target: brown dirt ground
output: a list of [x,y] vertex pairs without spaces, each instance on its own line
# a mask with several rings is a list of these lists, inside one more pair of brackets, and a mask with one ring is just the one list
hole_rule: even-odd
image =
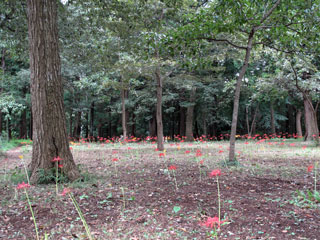
[[[66,186],[70,187],[81,209],[95,239],[209,239],[206,234],[211,230],[200,224],[208,217],[218,216],[217,185],[215,179],[209,178],[208,174],[211,170],[219,167],[218,163],[227,156],[218,153],[221,144],[205,146],[184,144],[180,150],[168,144],[165,158],[160,158],[152,145],[130,145],[133,149],[128,150],[126,146],[115,145],[111,147],[106,145],[87,144],[73,149],[76,162],[80,165],[84,178],[84,182],[60,185],[60,191]],[[320,239],[320,203],[304,204],[296,197],[295,191],[313,189],[313,175],[306,171],[306,167],[318,158],[318,152],[307,157],[299,151],[292,156],[292,149],[266,146],[267,150],[263,152],[254,145],[250,150],[243,145],[239,158],[241,166],[237,168],[222,168],[223,175],[219,178],[221,197],[221,214],[229,223],[220,227],[219,239]],[[23,191],[17,191],[12,177],[19,169],[23,169],[19,155],[23,155],[28,163],[31,153],[19,148],[7,152],[8,162],[1,161],[2,170],[0,178],[4,179],[4,165],[7,170],[6,179],[0,182],[0,239],[35,239],[35,231],[30,211]],[[47,233],[50,239],[86,239],[85,231],[71,200],[66,196],[55,196],[55,184],[33,186],[28,190],[41,236]],[[201,168],[202,179],[200,182],[199,167],[195,157],[196,149],[201,149],[205,163]],[[177,165],[176,176],[179,190],[175,189],[173,177],[168,175],[167,167],[172,164]],[[117,164],[117,175],[112,160],[115,156],[120,159]],[[185,150],[190,150],[191,154],[186,154]],[[227,149],[226,143],[221,149]],[[11,182],[7,179],[11,176]]]

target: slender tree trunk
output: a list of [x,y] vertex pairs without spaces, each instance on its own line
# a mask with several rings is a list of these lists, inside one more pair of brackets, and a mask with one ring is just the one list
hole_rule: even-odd
[[20,125],[19,138],[22,139],[26,139],[27,135],[27,111],[28,110],[24,109],[21,114]]
[[275,121],[274,113],[273,102],[270,103],[270,107],[271,123],[271,133],[272,135],[276,134]]
[[252,48],[254,35],[257,29],[258,30],[259,30],[261,25],[270,17],[273,12],[279,5],[281,1],[282,0],[277,0],[273,5],[265,14],[260,21],[260,26],[254,26],[249,34],[248,39],[244,61],[237,79],[236,87],[234,97],[233,113],[232,118],[232,122],[230,138],[229,163],[235,161],[235,144],[236,136],[237,124],[238,116],[239,104],[241,85],[242,80],[245,74],[248,67],[251,52]]
[[244,76],[248,67],[250,57],[250,53],[251,53],[254,34],[255,33],[254,29],[253,29],[250,34],[248,40],[245,57],[244,62],[242,66],[239,74],[237,78],[236,87],[234,96],[234,100],[233,111],[231,129],[230,140],[229,161],[230,162],[234,162],[235,160],[235,147],[236,135],[238,116],[239,104],[240,96],[241,84]]
[[294,109],[292,105],[288,105],[287,118],[288,116],[287,127],[287,131],[289,134],[293,134],[295,132],[294,129],[295,124],[294,113]]
[[95,105],[94,100],[91,104],[90,113],[90,136],[94,136],[94,125],[95,109]]
[[62,162],[63,166],[62,170],[71,181],[78,179],[80,175],[70,150],[69,145],[66,127],[66,120],[63,103],[61,71],[58,43],[57,12],[57,1],[49,0],[27,0],[28,26],[30,53],[31,89],[31,98],[34,126],[32,159],[29,167],[31,171],[31,182],[36,183],[39,177],[38,173],[39,169],[49,169],[54,167],[53,158],[58,156],[63,159]]
[[89,133],[89,114],[87,110],[85,113],[85,118],[84,116],[85,120],[84,129],[85,138],[89,139],[89,137],[91,141],[91,135]]
[[194,104],[196,93],[196,87],[192,87],[192,89],[190,93],[190,97],[189,101],[191,105],[187,108],[186,121],[186,141],[194,141],[193,132],[193,122],[194,108]]
[[301,124],[302,112],[300,109],[298,109],[296,115],[296,125],[297,133],[298,137],[302,137],[303,136]]
[[156,111],[157,131],[157,148],[161,151],[165,150],[164,149],[163,129],[162,109],[162,96],[163,84],[163,80],[161,76],[160,70],[160,66],[157,66],[156,69],[155,74],[157,85],[157,100]]
[[79,110],[76,114],[75,125],[74,124],[73,137],[77,139],[81,138],[80,137],[81,131],[81,116],[82,114]]
[[179,126],[180,124],[179,132],[180,136],[185,136],[186,132],[186,113],[185,108],[181,107],[180,108],[180,117]]
[[319,132],[317,120],[317,116],[316,115],[317,113],[313,107],[311,97],[307,96],[307,94],[305,94],[304,96],[304,100],[305,120],[305,126],[306,130],[305,135],[305,140],[308,141],[315,140],[318,146],[319,142]]
[[203,114],[203,135],[207,136],[207,127],[206,116],[207,115]]
[[127,120],[126,115],[125,98],[125,89],[121,89],[121,95],[122,111],[122,122],[123,138],[124,140],[127,139]]
[[[4,48],[2,49],[1,62],[1,68],[4,74],[6,68],[5,59],[6,49]],[[1,109],[0,110],[0,137],[2,134],[3,129],[2,118],[2,114],[3,116]],[[2,93],[3,89],[2,90],[2,85],[0,85],[0,94]]]
[[151,119],[149,121],[149,133],[151,137],[155,137],[157,135],[156,126],[156,116],[153,112],[153,115]]
[[132,136],[135,136],[136,132],[135,134],[136,127],[135,120],[135,115],[133,110],[132,115],[132,119],[131,117],[132,122],[131,133]]
[[252,137],[251,136],[250,133],[250,129],[249,114],[249,106],[246,106],[245,110],[246,112],[246,123],[248,136]]
[[72,131],[73,127],[73,115],[72,117],[73,112],[74,111],[70,110],[69,125],[69,136],[72,137],[73,137]]
[[32,112],[32,108],[31,106],[30,113],[30,126],[28,127],[30,127],[29,131],[30,129],[29,133],[30,135],[29,136],[32,141],[33,139],[33,117]]

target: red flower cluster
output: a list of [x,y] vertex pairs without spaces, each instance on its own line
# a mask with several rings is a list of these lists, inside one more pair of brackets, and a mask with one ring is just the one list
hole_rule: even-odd
[[65,195],[71,192],[71,189],[69,188],[64,188],[62,193],[61,194],[62,196],[66,196]]
[[313,170],[314,166],[313,165],[309,165],[311,166],[308,166],[307,171],[310,172]]
[[62,160],[58,155],[57,157],[53,158],[52,162],[58,162]]
[[174,165],[172,165],[168,167],[168,170],[176,170],[178,168]]
[[212,177],[210,178],[217,176],[221,176],[221,170],[220,169],[216,169],[212,171],[209,175],[209,177]]
[[226,220],[220,221],[218,217],[208,217],[206,221],[200,224],[201,226],[205,226],[211,228],[213,228],[217,223],[218,228],[220,228],[220,225],[225,222],[228,220]]
[[19,184],[18,183],[17,187],[18,191],[20,189],[30,188],[30,185],[24,182],[23,182]]

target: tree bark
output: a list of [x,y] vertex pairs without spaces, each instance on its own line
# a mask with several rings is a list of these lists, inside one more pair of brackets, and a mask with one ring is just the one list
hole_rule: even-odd
[[186,141],[194,141],[193,132],[193,122],[194,108],[194,104],[196,93],[196,87],[192,87],[190,94],[190,98],[189,101],[191,105],[187,108],[186,121]]
[[81,117],[82,113],[78,110],[77,114],[76,112],[75,126],[74,124],[73,137],[77,139],[81,138],[80,137],[81,131]]
[[88,138],[92,136],[89,136],[89,114],[87,110],[85,113],[84,119],[85,117],[84,130],[84,135],[87,140]]
[[[3,72],[3,74],[4,74],[6,66],[5,62],[5,58],[6,50],[5,48],[2,49],[1,62],[1,68]],[[2,135],[3,127],[2,118],[2,114],[3,116],[1,109],[0,110],[0,136]],[[1,94],[3,90],[0,85],[0,94]]]
[[236,87],[234,97],[233,113],[232,118],[232,122],[230,138],[229,163],[230,162],[234,162],[235,160],[235,145],[237,125],[238,116],[239,104],[241,85],[242,80],[245,74],[248,67],[251,52],[252,48],[254,35],[256,31],[260,29],[262,24],[270,17],[273,12],[278,6],[280,4],[281,0],[277,0],[274,4],[265,14],[260,21],[260,26],[253,26],[249,34],[248,39],[244,61],[239,74],[237,78]]
[[90,135],[91,137],[94,136],[94,121],[95,113],[94,115],[95,111],[95,105],[94,100],[91,104],[90,113]]
[[155,137],[157,135],[156,126],[156,113],[155,115],[154,112],[152,117],[149,121],[149,134],[151,137]]
[[36,183],[39,177],[38,173],[39,169],[49,169],[54,167],[53,158],[59,156],[62,160],[64,174],[72,181],[78,179],[80,175],[70,150],[69,145],[66,127],[66,120],[63,103],[61,69],[58,45],[57,10],[57,1],[53,0],[27,0],[28,25],[28,29],[30,53],[31,89],[31,93],[32,111],[34,124],[33,135],[33,143],[32,160],[29,167],[31,171],[31,182]]
[[125,91],[126,91],[125,89],[121,89],[121,95],[122,111],[122,122],[123,138],[124,140],[127,139],[127,121],[126,114],[125,99],[125,95],[126,95]]
[[302,137],[303,136],[301,124],[302,112],[299,108],[296,113],[296,128],[298,137]]
[[73,115],[72,117],[73,112],[74,111],[70,110],[69,125],[69,136],[72,137],[73,136],[72,132],[73,126]]
[[242,80],[245,74],[248,67],[250,56],[250,55],[252,48],[253,39],[255,31],[253,28],[249,36],[244,61],[237,79],[235,92],[234,97],[233,113],[232,117],[232,121],[230,139],[229,161],[230,162],[234,162],[235,160],[235,148],[236,132],[237,128],[238,112],[239,108],[240,92]]
[[132,118],[131,119],[132,123],[131,130],[131,135],[134,136],[135,136],[136,132],[135,134],[136,128],[135,117],[134,110],[132,113]]
[[157,148],[161,151],[165,150],[164,149],[163,129],[162,109],[162,100],[163,80],[160,72],[160,68],[161,67],[157,66],[155,71],[155,75],[157,84],[157,99],[156,112],[157,132]]
[[27,137],[27,111],[25,108],[21,114],[20,125],[19,138],[22,139],[26,139]]
[[305,136],[305,141],[308,141],[315,140],[318,146],[319,143],[319,132],[317,120],[317,115],[316,117],[317,112],[313,106],[311,98],[305,92],[304,96],[304,100],[305,120],[305,131],[306,129]]
[[270,110],[271,120],[270,118],[271,122],[271,133],[272,135],[276,134],[275,121],[274,113],[273,102],[271,102],[270,105]]
[[180,136],[185,136],[186,132],[186,113],[185,108],[181,107],[180,108],[180,117],[179,126],[180,124],[179,132]]

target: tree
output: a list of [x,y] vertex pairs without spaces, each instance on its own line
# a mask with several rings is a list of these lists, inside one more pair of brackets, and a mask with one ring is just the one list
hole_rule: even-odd
[[53,0],[27,0],[28,28],[30,52],[31,92],[31,96],[33,120],[33,143],[32,160],[30,164],[31,176],[31,181],[35,183],[38,179],[38,173],[39,169],[51,169],[54,165],[53,158],[58,156],[63,159],[63,171],[71,181],[78,179],[80,174],[74,161],[69,146],[66,127],[66,120],[63,103],[61,70],[58,43],[57,12],[57,1]]

